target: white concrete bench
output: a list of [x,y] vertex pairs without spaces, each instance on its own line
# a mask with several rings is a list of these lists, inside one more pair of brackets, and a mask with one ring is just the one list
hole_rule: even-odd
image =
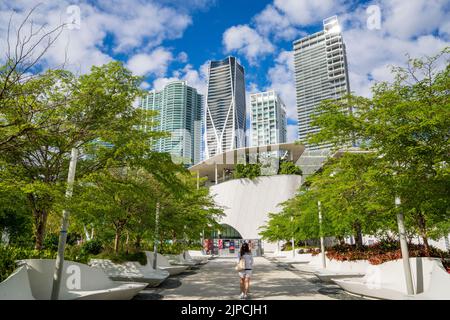
[[175,255],[171,254],[167,254],[166,256],[170,263],[174,265],[178,265],[191,266],[189,267],[195,266],[200,264],[200,261],[190,260],[184,258],[182,254]]
[[[373,298],[394,300],[411,298],[416,299],[438,296],[443,296],[448,298],[450,295],[450,287],[449,283],[450,275],[443,273],[446,273],[439,258],[410,258],[410,265],[413,278],[414,296],[407,296],[406,285],[402,259],[391,261],[378,265],[372,265],[368,268],[365,276],[361,278],[345,279],[333,279],[333,281],[345,290],[352,293]],[[442,286],[446,283],[446,288]]]
[[113,280],[120,281],[125,281],[142,282],[147,284],[147,286],[153,287],[157,286],[170,276],[169,272],[164,270],[154,270],[151,265],[147,263],[144,267],[138,262],[127,262],[119,264],[115,263],[108,259],[92,259],[89,261],[89,265],[95,268],[101,269],[103,271]]
[[[319,270],[322,269],[322,261],[321,254],[319,254],[311,257],[311,259],[308,263],[304,264],[292,264],[292,268],[293,267],[299,271],[310,274],[313,274]],[[327,266],[330,261],[327,257],[325,257]]]
[[[145,288],[145,284],[122,282],[115,282],[111,280],[101,271],[83,264],[70,261],[64,261],[59,298],[61,300],[85,299],[90,300],[128,300],[135,296],[138,292]],[[19,299],[28,300],[49,300],[51,295],[55,265],[55,259],[28,259],[19,261],[19,267],[4,281],[0,285],[0,300],[15,300]]]
[[292,251],[291,254],[286,256],[278,257],[276,259],[277,261],[287,263],[301,263],[305,264],[310,262],[312,259],[312,254],[310,253],[301,253],[303,254],[297,253],[296,252],[295,257],[292,257]]
[[192,258],[196,258],[199,257],[203,259],[206,258],[209,260],[210,260],[214,258],[213,255],[209,254],[205,254],[200,250],[189,250],[187,251]]
[[432,269],[428,287],[423,293],[419,293],[412,296],[408,295],[405,299],[420,300],[450,300],[450,275],[441,264],[437,263],[434,264]]
[[333,260],[328,259],[326,263],[326,269],[321,268],[317,269],[314,273],[321,281],[328,282],[333,282],[332,279],[349,278],[357,277],[356,278],[365,276],[368,268],[371,266],[368,260],[343,261]]
[[185,260],[190,260],[197,261],[201,264],[205,264],[208,263],[208,257],[205,257],[201,255],[191,255],[191,252],[194,252],[189,250],[184,252],[184,256]]
[[[189,268],[188,266],[178,265],[171,265],[168,259],[164,256],[158,253],[157,254],[157,268],[161,270],[163,270],[169,272],[170,276],[178,275],[179,274],[185,271]],[[147,258],[147,263],[153,266],[153,262],[154,256],[153,252],[147,251],[145,251]]]

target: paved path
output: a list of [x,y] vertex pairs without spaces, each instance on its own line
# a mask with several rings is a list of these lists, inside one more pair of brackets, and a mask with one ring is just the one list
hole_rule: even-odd
[[[217,258],[204,265],[187,273],[167,279],[160,287],[146,289],[134,298],[147,300],[162,299],[166,300],[187,299],[199,300],[208,299],[237,299],[240,292],[238,273],[233,269],[237,259],[227,258]],[[288,265],[269,260],[263,257],[256,257],[254,263],[254,268],[250,291],[251,300],[262,299],[268,299],[272,300],[281,299],[296,299],[300,300],[309,299],[358,299],[357,297],[347,294],[335,285],[322,283],[313,275],[308,275],[294,270],[290,270]]]

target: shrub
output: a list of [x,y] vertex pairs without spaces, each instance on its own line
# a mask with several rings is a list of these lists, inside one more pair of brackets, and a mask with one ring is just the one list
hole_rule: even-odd
[[179,254],[186,250],[186,248],[187,248],[185,244],[178,242],[177,242],[173,244],[161,244],[159,251],[162,254]]
[[203,248],[203,246],[202,245],[197,243],[198,244],[190,244],[186,246],[186,250],[202,250]]
[[283,161],[279,163],[281,164],[280,165],[279,169],[278,174],[285,174],[298,175],[302,175],[302,170],[291,161]]
[[84,251],[83,250],[82,246],[78,245],[74,245],[72,246],[66,246],[65,250],[64,259],[76,262],[87,264],[89,260],[90,256],[90,254]]
[[42,250],[40,251],[32,249],[0,245],[0,282],[7,278],[16,268],[16,260],[29,259],[35,258],[48,259],[56,259],[56,252],[49,250]]
[[234,178],[238,179],[241,178],[246,178],[253,179],[260,176],[261,174],[261,165],[260,163],[257,163],[253,164],[237,164],[234,173]]
[[103,252],[95,256],[95,258],[104,259],[108,259],[115,263],[121,263],[129,261],[136,261],[140,263],[142,265],[146,265],[147,263],[147,257],[145,253],[146,252],[141,251],[131,252],[119,252],[117,253],[106,251]]
[[101,241],[97,239],[93,239],[91,240],[86,242],[81,245],[81,252],[85,254],[87,254],[98,255],[103,249],[103,245]]
[[55,233],[48,233],[45,237],[43,245],[45,249],[55,251],[57,251],[58,247],[59,239],[59,235]]
[[[402,257],[399,241],[381,241],[369,246],[364,246],[358,249],[355,245],[343,244],[339,244],[327,249],[327,257],[332,260],[333,259],[340,261],[367,260],[374,265],[380,264],[389,261],[399,259]],[[426,257],[425,247],[423,245],[413,244],[408,244],[408,248],[410,257]],[[430,246],[430,257],[436,257],[441,258],[444,263],[444,259],[450,257],[450,254],[436,248]]]

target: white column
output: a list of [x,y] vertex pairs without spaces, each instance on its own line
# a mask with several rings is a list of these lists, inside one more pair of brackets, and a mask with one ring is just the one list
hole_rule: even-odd
[[324,246],[324,239],[322,231],[322,218],[321,207],[321,203],[322,202],[318,201],[319,220],[319,224],[320,242],[321,249],[322,267],[325,268],[326,268],[325,249]]
[[[414,289],[413,285],[411,269],[409,259],[409,255],[407,242],[406,237],[406,232],[404,222],[404,218],[403,213],[399,210],[397,213],[397,220],[399,232],[400,241],[402,257],[404,269],[405,278],[407,291],[407,294],[412,295],[414,294]],[[400,197],[395,197],[395,204],[398,209],[401,203]]]
[[[64,263],[64,253],[67,237],[67,232],[69,221],[69,216],[70,214],[68,210],[63,210],[63,215],[62,222],[59,239],[58,247],[58,251],[55,264],[55,268],[53,278],[51,297],[51,300],[58,300],[59,296],[62,274]],[[78,155],[78,149],[72,147],[68,174],[66,194],[65,193],[66,198],[72,197],[74,180],[75,178],[76,167]]]
[[215,183],[217,186],[218,182],[218,167],[216,162],[215,164]]

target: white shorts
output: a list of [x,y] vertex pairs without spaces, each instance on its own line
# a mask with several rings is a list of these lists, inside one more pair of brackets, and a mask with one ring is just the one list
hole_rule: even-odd
[[242,270],[244,271],[240,271],[239,274],[240,278],[244,278],[246,277],[250,278],[252,275],[252,270]]

